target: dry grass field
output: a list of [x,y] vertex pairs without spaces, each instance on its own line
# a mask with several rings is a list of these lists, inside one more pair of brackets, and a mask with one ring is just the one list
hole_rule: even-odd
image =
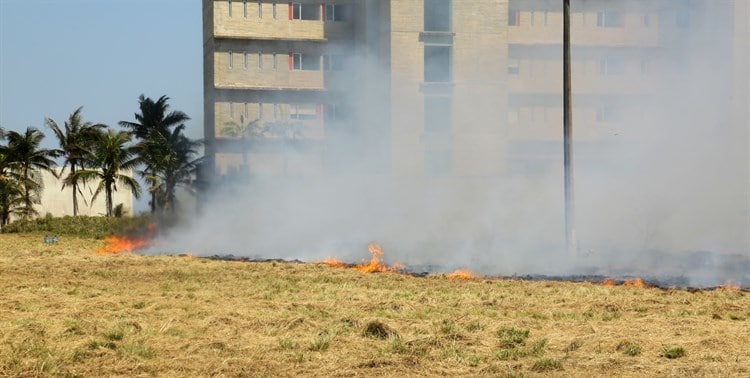
[[44,246],[41,234],[1,234],[0,239],[0,376],[497,376],[503,377],[540,376],[750,376],[750,296],[738,290],[688,291],[559,282],[529,282],[509,280],[449,279],[444,276],[415,277],[393,273],[369,273],[317,264],[231,262],[172,256],[100,255],[93,253],[102,241],[64,237],[58,245]]

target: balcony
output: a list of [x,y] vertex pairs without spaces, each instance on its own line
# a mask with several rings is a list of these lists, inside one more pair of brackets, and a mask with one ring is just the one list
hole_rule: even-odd
[[323,21],[322,19],[306,20],[291,19],[288,4],[278,3],[274,12],[272,3],[263,3],[262,18],[258,14],[257,5],[253,4],[252,9],[246,17],[241,3],[233,6],[232,16],[229,16],[228,2],[215,2],[213,27],[214,38],[241,39],[279,40],[324,41],[335,39],[349,39],[353,34],[352,21]]

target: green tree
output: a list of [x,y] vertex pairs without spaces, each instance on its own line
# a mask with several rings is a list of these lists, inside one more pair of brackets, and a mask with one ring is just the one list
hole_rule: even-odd
[[44,137],[43,133],[36,128],[30,127],[23,133],[8,131],[5,135],[8,141],[5,150],[5,158],[10,172],[16,179],[22,192],[22,206],[15,211],[25,218],[38,214],[32,205],[39,203],[42,186],[41,171],[47,171],[57,177],[53,159],[59,156],[59,150],[39,148]]
[[[17,177],[11,169],[12,165],[8,158],[7,146],[0,144],[0,229],[8,223],[11,215],[15,208],[19,207],[22,203],[22,194]],[[0,126],[0,141],[5,140],[5,130]]]
[[[55,133],[65,160],[63,164],[63,171],[69,167],[67,178],[74,177],[77,170],[83,167],[84,157],[89,154],[95,138],[97,137],[99,131],[106,126],[101,124],[93,124],[90,122],[84,122],[81,114],[82,108],[81,106],[74,111],[64,123],[64,128],[62,128],[53,120],[49,118],[45,118],[45,124]],[[83,195],[79,186],[81,183],[76,180],[64,180],[62,186],[61,190],[70,185],[72,189],[73,211],[74,216],[78,216],[78,194]]]
[[197,154],[202,142],[191,139],[184,135],[185,125],[179,125],[172,131],[168,131],[164,134],[159,133],[154,135],[142,145],[148,151],[148,155],[159,168],[157,175],[158,180],[162,187],[165,202],[164,207],[174,213],[176,209],[175,189],[180,186],[190,189],[193,176],[202,160]]
[[140,173],[149,185],[149,192],[151,196],[150,207],[153,214],[157,208],[157,197],[163,188],[163,184],[159,179],[164,170],[159,161],[153,154],[153,146],[159,144],[159,140],[168,138],[172,129],[190,119],[186,114],[180,111],[169,111],[168,96],[162,96],[155,101],[142,94],[139,98],[139,105],[140,113],[134,113],[135,122],[121,121],[119,125],[131,131],[136,139],[140,140],[138,149],[140,157],[140,162],[146,167]]
[[136,147],[127,145],[131,142],[131,133],[126,131],[117,131],[109,129],[105,132],[99,132],[95,140],[92,153],[84,157],[84,164],[87,168],[79,170],[74,174],[65,179],[70,186],[74,181],[79,182],[93,180],[99,180],[93,195],[92,200],[97,198],[100,193],[105,192],[106,216],[113,216],[113,192],[117,190],[117,184],[122,185],[131,191],[135,198],[139,198],[141,190],[137,181],[130,176],[123,174],[123,170],[134,170],[139,164]]

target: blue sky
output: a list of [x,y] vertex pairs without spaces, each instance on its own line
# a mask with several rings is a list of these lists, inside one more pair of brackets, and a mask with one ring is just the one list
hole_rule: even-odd
[[43,126],[46,115],[61,124],[74,109],[83,104],[85,120],[116,126],[119,120],[133,120],[133,114],[138,111],[137,98],[141,94],[154,98],[167,94],[172,108],[184,111],[193,119],[187,123],[189,136],[202,138],[202,59],[201,2],[182,0],[0,0],[0,123],[5,129],[22,130],[31,125],[47,132],[46,146],[55,146],[54,136]]

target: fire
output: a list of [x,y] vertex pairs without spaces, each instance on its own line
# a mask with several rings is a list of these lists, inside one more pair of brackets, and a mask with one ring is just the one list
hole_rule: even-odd
[[106,245],[103,247],[96,250],[96,253],[101,254],[131,253],[135,250],[142,248],[149,244],[145,238],[134,239],[130,239],[123,237],[113,236],[109,236],[104,238]]
[[452,272],[448,274],[446,274],[446,278],[451,279],[462,279],[466,280],[476,278],[474,274],[469,271],[465,269],[457,269]]
[[646,287],[645,283],[639,278],[636,278],[632,280],[626,280],[623,284],[624,286],[628,286],[642,288]]
[[332,257],[328,257],[321,262],[331,267],[336,267],[343,268],[348,267],[348,264],[347,264],[336,259]]
[[382,272],[389,270],[385,265],[380,262],[380,257],[383,253],[382,249],[376,242],[372,242],[368,244],[368,249],[372,256],[371,260],[367,264],[357,265],[353,268],[365,273]]
[[604,286],[615,286],[616,282],[614,279],[610,278],[606,279],[601,283]]
[[717,290],[725,291],[729,291],[733,292],[740,291],[740,290],[739,286],[735,285],[731,280],[725,283],[725,284],[718,287],[717,286]]

